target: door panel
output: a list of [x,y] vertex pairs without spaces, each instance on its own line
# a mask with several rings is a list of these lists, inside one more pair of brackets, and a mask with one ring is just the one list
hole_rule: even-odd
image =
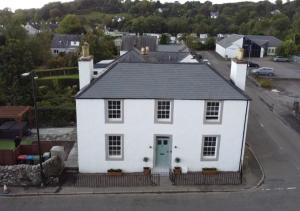
[[157,136],[156,139],[156,159],[155,166],[158,167],[165,168],[169,168],[170,158],[170,139],[169,137]]

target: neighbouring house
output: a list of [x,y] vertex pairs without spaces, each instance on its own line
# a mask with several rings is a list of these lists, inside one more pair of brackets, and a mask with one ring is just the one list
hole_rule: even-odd
[[217,11],[212,11],[214,12],[210,12],[210,18],[213,19],[217,19],[219,16],[219,12]]
[[162,52],[189,52],[189,48],[184,44],[159,44],[157,47],[157,51]]
[[128,51],[134,48],[140,49],[148,47],[150,51],[155,51],[157,46],[158,40],[157,42],[157,37],[153,36],[143,35],[124,35],[122,38],[120,53],[120,55],[122,55]]
[[38,25],[30,23],[27,22],[26,25],[23,25],[24,28],[28,34],[28,35],[32,35],[33,36],[39,33],[40,33],[40,31]]
[[225,79],[208,65],[199,63],[161,62],[157,53],[154,57],[159,61],[155,62],[147,60],[143,61],[129,60],[136,57],[142,59],[146,56],[135,54],[140,52],[132,49],[107,66],[106,70],[96,78],[91,78],[94,71],[93,57],[84,52],[79,60],[79,69],[81,88],[76,98],[78,152],[79,171],[83,173],[105,173],[110,169],[120,169],[124,172],[142,172],[144,167],[149,167],[155,172],[167,172],[175,167],[181,167],[183,172],[192,171],[201,171],[205,168],[215,168],[220,171],[239,172],[243,163],[250,98],[244,94],[247,64],[241,60],[232,60],[231,78],[233,83]]
[[232,35],[222,39],[221,40],[216,42],[216,52],[221,56],[224,58],[235,58],[238,50],[239,49],[243,47],[243,35],[234,34]]
[[52,54],[66,53],[75,52],[79,49],[80,44],[82,36],[81,35],[71,34],[55,34],[52,40],[51,46],[51,50]]
[[243,35],[233,34],[231,35],[226,37],[216,42],[216,52],[221,56],[224,58],[235,58],[238,49],[243,48],[246,56],[256,57],[272,56],[276,55],[276,50],[282,43],[282,41],[277,38],[273,36],[257,35]]
[[206,43],[208,38],[208,34],[200,34],[199,37],[199,41],[203,44],[205,44]]

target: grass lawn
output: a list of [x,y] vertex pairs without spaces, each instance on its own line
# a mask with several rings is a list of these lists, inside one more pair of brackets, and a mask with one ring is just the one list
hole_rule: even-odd
[[15,145],[14,140],[5,140],[1,139],[0,142],[0,150],[2,149],[7,150],[11,150],[15,149]]
[[53,80],[58,79],[56,80],[65,79],[79,79],[79,75],[77,74],[73,74],[71,75],[64,75],[56,76],[42,77],[38,79],[41,80]]
[[32,143],[32,139],[30,138],[24,138],[23,140],[22,138],[21,145],[31,145]]

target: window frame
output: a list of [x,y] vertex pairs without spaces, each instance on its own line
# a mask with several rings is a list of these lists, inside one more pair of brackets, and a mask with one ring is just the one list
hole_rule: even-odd
[[[154,108],[155,106],[154,113],[154,122],[158,124],[172,124],[173,122],[173,114],[174,102],[173,100],[165,99],[157,99],[156,101],[155,99],[155,104]],[[169,119],[160,119],[157,117],[158,111],[158,103],[160,102],[164,102],[162,101],[166,101],[170,102],[169,117]]]
[[[124,100],[120,99],[106,99],[105,102],[105,123],[124,123]],[[115,119],[109,118],[109,112],[108,107],[109,107],[108,105],[109,101],[120,101],[120,106],[121,106],[120,110],[121,114],[121,118]]]
[[[201,161],[217,161],[219,160],[219,156],[220,142],[221,136],[219,135],[203,135],[202,138],[201,155]],[[206,156],[203,155],[204,151],[204,146],[205,138],[208,137],[216,137],[215,155],[214,157]]]
[[[123,161],[124,159],[124,135],[122,134],[105,134],[105,153],[106,161]],[[109,137],[111,136],[119,136],[121,137],[120,142],[121,140],[120,148],[121,146],[121,156],[118,156],[114,157],[109,155]]]
[[[223,109],[223,101],[217,100],[208,100],[204,101],[204,124],[220,124],[222,123]],[[218,119],[216,120],[208,120],[207,117],[207,111],[208,103],[210,103],[211,102],[218,102],[219,104]]]

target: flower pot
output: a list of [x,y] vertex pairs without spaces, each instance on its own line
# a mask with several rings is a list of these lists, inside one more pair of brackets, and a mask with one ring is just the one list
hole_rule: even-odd
[[181,175],[182,174],[182,170],[181,167],[174,167],[174,170],[173,171],[175,175]]
[[145,176],[147,176],[151,175],[151,168],[149,167],[144,167],[144,171],[143,172]]

